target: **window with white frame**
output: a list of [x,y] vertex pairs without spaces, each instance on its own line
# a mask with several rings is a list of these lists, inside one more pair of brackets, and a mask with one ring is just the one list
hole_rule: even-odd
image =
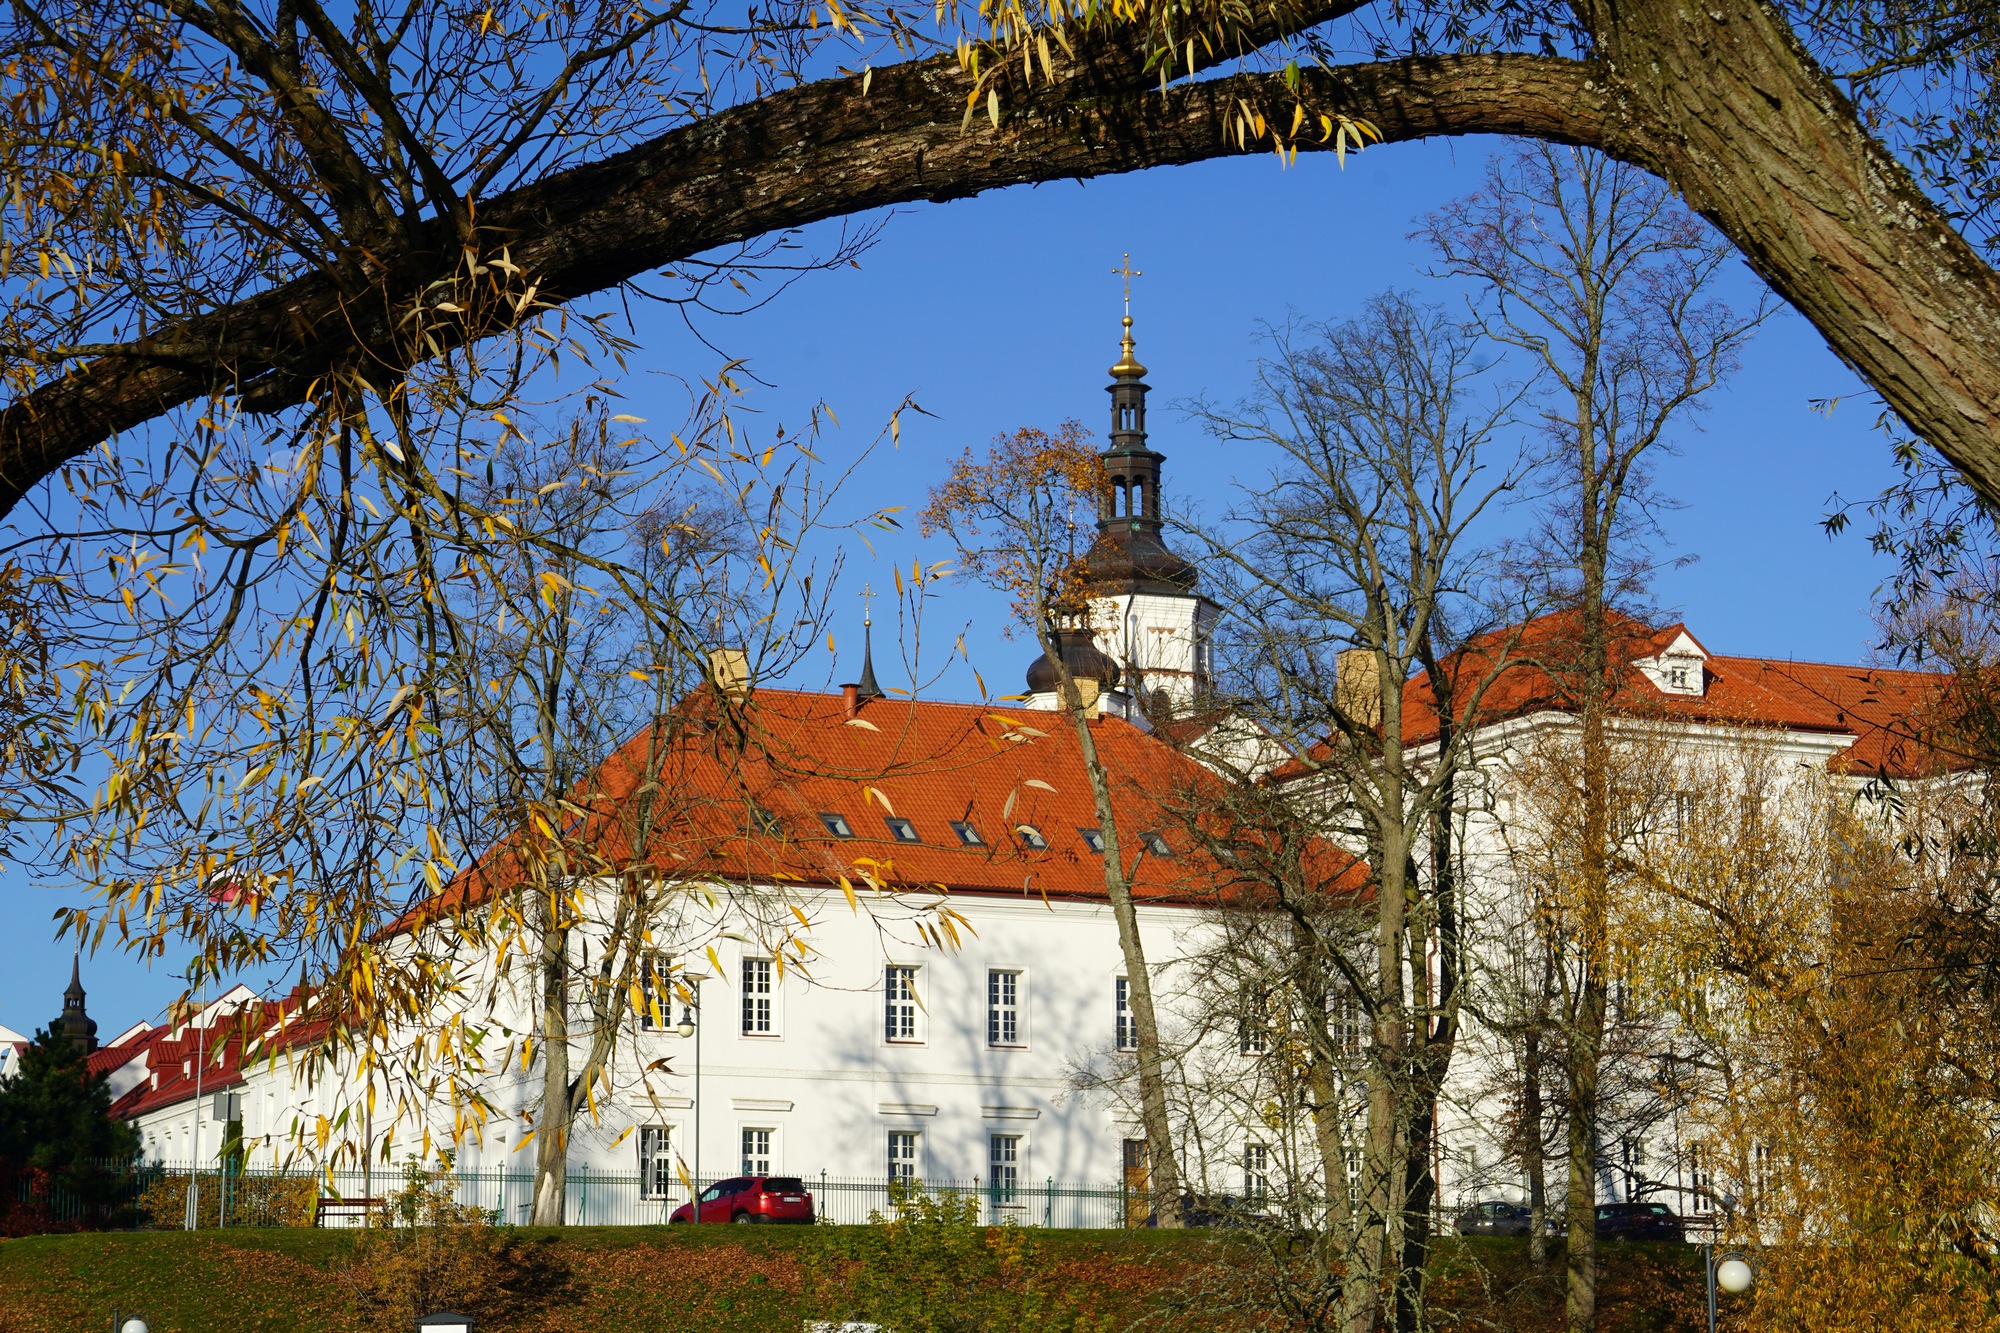
[[1021,1135],[993,1134],[989,1136],[989,1166],[988,1183],[994,1203],[1012,1202],[1018,1192],[1021,1163]]
[[918,967],[914,965],[888,965],[885,970],[884,1009],[884,1035],[888,1042],[914,1042],[920,1040],[918,990]]
[[663,953],[647,953],[641,960],[638,979],[639,1001],[639,1025],[642,1030],[653,1031],[664,1030],[672,1025],[671,1007],[672,999],[669,958]]
[[1707,1142],[1697,1141],[1688,1145],[1688,1165],[1690,1198],[1689,1211],[1695,1214],[1709,1214],[1713,1207],[1713,1181],[1711,1151]]
[[989,1046],[1016,1046],[1022,1044],[1021,1012],[1023,975],[1019,971],[994,969],[988,971],[988,1016],[987,1037]]
[[1336,1049],[1341,1055],[1352,1058],[1360,1056],[1366,1047],[1368,1038],[1368,1025],[1365,1012],[1358,998],[1350,992],[1343,992],[1332,998],[1330,1028]]
[[741,1174],[748,1176],[766,1176],[772,1173],[773,1165],[773,1144],[775,1133],[774,1129],[746,1127],[741,1131],[742,1163]]
[[1239,1021],[1239,1050],[1243,1055],[1258,1056],[1268,1053],[1270,1032],[1268,998],[1260,994],[1252,994],[1245,997]]
[[887,1136],[887,1175],[891,1184],[914,1185],[919,1176],[918,1166],[919,1134],[913,1130],[891,1130]]
[[775,1035],[777,1031],[774,1002],[774,962],[768,958],[743,958],[741,962],[741,1030],[744,1035]]
[[675,1177],[671,1148],[671,1127],[660,1125],[639,1126],[638,1136],[638,1160],[640,1180],[640,1197],[646,1199],[664,1199],[668,1197]]
[[1252,1142],[1246,1145],[1244,1155],[1244,1171],[1243,1194],[1246,1201],[1261,1202],[1268,1199],[1271,1191],[1270,1174],[1270,1147],[1265,1144]]
[[1130,983],[1126,977],[1118,977],[1114,983],[1115,1044],[1118,1051],[1135,1051],[1138,1045],[1135,1019],[1131,1005]]

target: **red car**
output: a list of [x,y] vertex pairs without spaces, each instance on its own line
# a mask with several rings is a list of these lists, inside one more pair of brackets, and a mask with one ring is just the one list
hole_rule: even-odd
[[[707,1223],[769,1224],[774,1223],[812,1224],[815,1219],[813,1198],[799,1177],[736,1177],[719,1182],[700,1193],[700,1222]],[[669,1223],[687,1223],[695,1220],[690,1205],[683,1205],[671,1214]]]

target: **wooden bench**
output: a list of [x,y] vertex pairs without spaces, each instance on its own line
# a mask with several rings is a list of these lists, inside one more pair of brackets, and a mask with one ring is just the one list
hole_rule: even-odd
[[321,1196],[317,1201],[314,1226],[324,1228],[329,1217],[347,1217],[360,1216],[365,1226],[371,1211],[380,1214],[384,1209],[384,1202],[382,1198],[364,1197]]

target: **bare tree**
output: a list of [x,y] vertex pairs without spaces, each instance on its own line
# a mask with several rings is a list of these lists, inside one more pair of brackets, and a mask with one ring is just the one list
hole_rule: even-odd
[[1180,1226],[1180,1169],[1174,1150],[1162,1041],[1153,996],[1153,985],[1130,887],[1143,846],[1127,868],[1109,780],[1091,729],[1102,691],[1115,680],[1116,666],[1090,645],[1091,600],[1100,585],[1088,559],[1099,538],[1093,520],[1110,485],[1102,460],[1086,447],[1087,431],[1071,421],[1053,435],[1029,427],[999,438],[983,463],[967,452],[932,495],[924,513],[924,532],[947,532],[959,546],[967,573],[1011,594],[1017,619],[1032,628],[1052,675],[1061,711],[1076,735],[1099,821],[1105,884],[1118,930],[1134,1024],[1142,1119],[1147,1137],[1149,1191],[1160,1226]]
[[1562,925],[1577,975],[1564,996],[1568,1254],[1567,1322],[1572,1333],[1587,1333],[1596,1319],[1595,1216],[1601,1070],[1612,980],[1609,923],[1616,796],[1610,727],[1624,681],[1622,644],[1645,627],[1617,610],[1636,601],[1651,569],[1646,543],[1658,498],[1648,488],[1646,462],[1707,392],[1735,369],[1737,352],[1769,308],[1737,313],[1711,294],[1729,253],[1725,245],[1656,183],[1631,168],[1583,150],[1528,145],[1490,165],[1484,189],[1431,214],[1422,228],[1446,272],[1482,283],[1481,325],[1488,336],[1521,352],[1545,387],[1543,426],[1549,445],[1551,489],[1543,523],[1521,568],[1527,604],[1558,609],[1530,658],[1576,721],[1581,792],[1573,807],[1576,886]]
[[[1459,777],[1468,761],[1464,718],[1475,715],[1498,660],[1461,672],[1451,658],[1466,631],[1483,628],[1474,526],[1519,481],[1525,459],[1501,443],[1514,395],[1491,381],[1479,339],[1437,310],[1395,293],[1374,298],[1363,316],[1341,325],[1276,330],[1253,397],[1236,409],[1200,408],[1199,415],[1219,437],[1274,446],[1281,461],[1275,481],[1252,491],[1234,516],[1244,536],[1210,543],[1236,588],[1230,622],[1238,707],[1301,757],[1287,779],[1291,801],[1319,833],[1360,852],[1369,870],[1373,920],[1358,947],[1325,935],[1314,885],[1272,881],[1305,960],[1296,1007],[1320,1014],[1316,1067],[1330,1077],[1336,1062],[1325,1015],[1336,996],[1359,1002],[1370,1030],[1364,1073],[1366,1127],[1356,1170],[1349,1169],[1333,1123],[1319,1131],[1329,1234],[1340,1237],[1344,1326],[1359,1333],[1373,1327],[1385,1283],[1393,1287],[1397,1328],[1421,1325],[1432,1206],[1435,1102],[1458,1038],[1464,946],[1453,834]],[[1339,1090],[1324,1084],[1314,1092],[1324,1118],[1339,1116]],[[1427,673],[1427,692],[1403,688],[1419,669]]]

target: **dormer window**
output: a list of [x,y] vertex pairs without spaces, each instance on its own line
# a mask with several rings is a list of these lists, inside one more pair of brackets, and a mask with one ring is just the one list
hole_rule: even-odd
[[1639,659],[1633,663],[1662,694],[1700,698],[1706,694],[1706,670],[1707,652],[1684,630],[1680,630],[1667,647],[1655,657]]
[[843,815],[836,812],[823,812],[818,815],[821,822],[831,836],[844,839],[854,837],[853,830]]

